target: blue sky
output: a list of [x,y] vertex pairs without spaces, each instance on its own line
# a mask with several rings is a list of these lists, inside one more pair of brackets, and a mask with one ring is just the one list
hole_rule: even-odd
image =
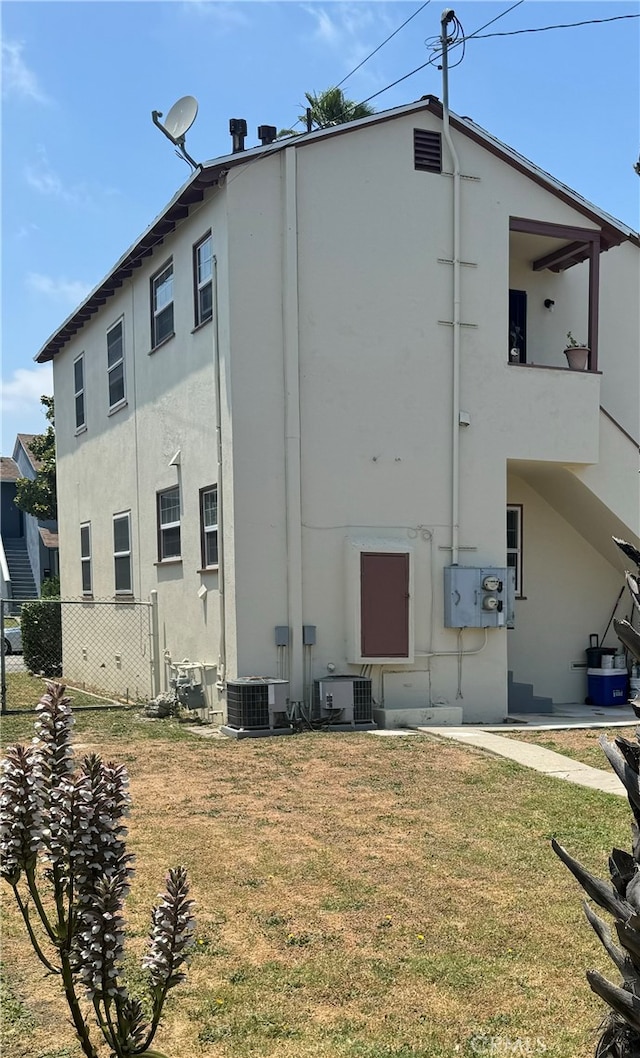
[[[421,5],[401,2],[222,2],[215,0],[4,2],[2,12],[3,289],[2,454],[10,454],[17,432],[39,432],[45,425],[38,396],[52,389],[50,369],[32,363],[41,345],[162,208],[190,173],[151,121],[151,110],[167,111],[176,99],[190,93],[199,99],[199,115],[187,138],[187,151],[200,162],[229,152],[228,118],[245,117],[250,131],[246,146],[255,146],[257,124],[290,127],[300,112],[305,90],[320,91],[338,82]],[[640,148],[640,18],[597,25],[468,41],[463,62],[450,73],[450,104],[455,113],[465,114],[634,229],[640,228],[640,181],[632,169]],[[426,42],[437,35],[444,0],[434,0],[344,84],[346,95],[359,101],[373,95],[433,56]],[[640,13],[640,0],[561,3],[525,0],[484,32],[501,32]],[[431,93],[441,96],[441,75],[433,64],[371,101],[381,111]],[[514,3],[469,1],[452,5],[468,36]]]

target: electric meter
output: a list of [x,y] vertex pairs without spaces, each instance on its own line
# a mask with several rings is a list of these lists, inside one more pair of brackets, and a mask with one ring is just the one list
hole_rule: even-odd
[[502,587],[501,583],[498,577],[494,575],[486,575],[482,581],[482,586],[483,590],[492,592],[501,591]]

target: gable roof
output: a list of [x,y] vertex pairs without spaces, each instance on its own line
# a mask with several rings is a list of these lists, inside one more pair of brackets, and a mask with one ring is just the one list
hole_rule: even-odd
[[20,469],[14,459],[10,457],[0,457],[0,481],[13,482],[22,476]]
[[[410,114],[429,113],[442,120],[443,104],[434,95],[427,95],[418,101],[351,122],[307,133],[208,161],[202,164],[176,193],[162,212],[122,256],[108,274],[47,340],[34,358],[39,363],[50,361],[131,275],[176,226],[187,217],[191,206],[203,200],[206,190],[218,184],[230,169],[269,157],[292,146],[299,149],[327,138],[352,133],[362,128],[377,125]],[[640,236],[632,229],[588,201],[576,192],[494,137],[471,119],[450,114],[451,126],[477,143],[569,205],[597,225],[601,232],[601,249],[606,250],[628,240],[640,247]]]
[[34,471],[39,471],[42,462],[34,455],[30,447],[31,443],[37,435],[20,433],[16,437],[16,442],[14,448],[14,459],[16,458],[18,445],[22,447]]

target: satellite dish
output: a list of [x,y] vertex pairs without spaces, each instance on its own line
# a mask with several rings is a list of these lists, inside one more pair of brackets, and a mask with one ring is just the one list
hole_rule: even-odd
[[200,163],[196,163],[187,153],[185,147],[185,136],[195,120],[198,110],[198,103],[195,97],[189,95],[179,99],[171,108],[163,125],[158,119],[162,117],[162,112],[156,110],[152,111],[152,121],[178,149],[177,153],[195,169],[201,168]]
[[195,97],[188,95],[178,100],[171,108],[164,123],[165,129],[174,140],[178,141],[182,139],[191,127],[197,115],[198,109],[198,103]]

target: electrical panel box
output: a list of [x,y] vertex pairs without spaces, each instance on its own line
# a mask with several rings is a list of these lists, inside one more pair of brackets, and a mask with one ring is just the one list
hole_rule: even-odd
[[450,628],[480,627],[489,628],[513,627],[515,615],[515,569],[488,567],[482,568],[451,566],[444,569],[444,626]]
[[290,631],[288,626],[275,626],[275,646],[289,646],[289,639]]

